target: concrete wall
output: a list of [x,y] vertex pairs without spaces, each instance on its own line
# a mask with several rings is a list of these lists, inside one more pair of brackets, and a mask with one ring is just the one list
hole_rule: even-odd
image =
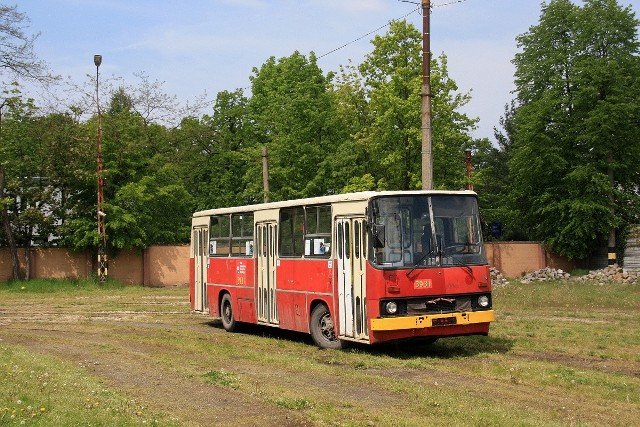
[[485,246],[488,262],[494,267],[501,271],[504,276],[508,278],[517,278],[528,272],[539,270],[548,267],[556,269],[560,269],[569,272],[578,267],[580,261],[571,261],[563,257],[548,252],[541,243],[535,242],[487,242]]
[[[175,286],[189,284],[189,245],[183,245],[179,246],[154,246],[142,251],[128,250],[122,251],[109,259],[108,276],[127,284],[142,284],[146,286]],[[97,260],[88,252],[74,253],[62,248],[33,248],[31,254],[30,278],[86,278],[97,272]],[[6,282],[12,278],[12,266],[10,253],[8,249],[3,247],[0,251],[0,282]],[[24,272],[25,260],[25,249],[19,249],[19,256]]]
[[[142,284],[146,286],[176,286],[189,284],[189,245],[178,246],[152,246],[143,251],[128,250],[120,252],[109,260],[108,276],[128,284]],[[541,269],[547,267],[560,268],[566,271],[572,271],[579,264],[548,253],[540,243],[532,242],[490,242],[485,245],[489,263],[498,269],[508,278],[520,277],[524,273]],[[96,259],[89,253],[73,253],[61,248],[51,248],[43,249],[32,249],[31,278],[84,278],[96,273]],[[11,257],[8,248],[0,248],[0,282],[9,281],[12,275]],[[24,265],[24,249],[18,249],[23,267]]]

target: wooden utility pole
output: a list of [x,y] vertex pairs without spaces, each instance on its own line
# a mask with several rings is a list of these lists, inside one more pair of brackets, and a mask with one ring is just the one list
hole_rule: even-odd
[[423,76],[421,92],[421,113],[422,123],[421,127],[422,145],[421,151],[422,155],[422,189],[427,190],[431,190],[433,186],[432,135],[431,123],[432,115],[430,73],[430,61],[431,57],[430,50],[430,0],[422,0],[423,32]]
[[269,186],[268,163],[268,158],[267,147],[265,144],[262,148],[262,167],[263,183],[264,201],[265,203],[269,202]]

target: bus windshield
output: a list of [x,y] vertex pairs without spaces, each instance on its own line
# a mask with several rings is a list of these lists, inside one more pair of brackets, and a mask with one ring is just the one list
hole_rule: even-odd
[[369,220],[373,250],[369,251],[372,263],[379,267],[403,267],[412,268],[418,266],[461,266],[487,264],[482,241],[477,202],[474,196],[465,195],[431,194],[374,198],[370,203],[370,216]]

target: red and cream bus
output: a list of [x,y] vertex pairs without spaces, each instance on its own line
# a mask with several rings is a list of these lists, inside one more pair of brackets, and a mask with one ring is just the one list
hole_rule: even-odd
[[491,279],[482,241],[476,194],[469,191],[388,191],[384,192],[364,192],[201,211],[193,214],[190,267],[190,301],[193,310],[221,318],[223,327],[232,332],[240,322],[256,324],[309,333],[317,345],[324,348],[340,348],[345,341],[374,344],[388,341],[420,338],[432,341],[440,337],[481,334],[487,335],[494,316],[491,293]]

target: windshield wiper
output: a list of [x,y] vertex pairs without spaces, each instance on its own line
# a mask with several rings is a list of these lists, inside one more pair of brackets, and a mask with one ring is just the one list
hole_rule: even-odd
[[434,252],[436,251],[432,250],[431,251],[425,254],[416,262],[414,264],[411,270],[409,270],[406,274],[407,277],[409,277],[422,262],[429,257],[434,254],[436,253]]
[[473,271],[471,267],[460,260],[460,259],[453,255],[448,255],[454,263],[455,264],[459,266],[464,268],[467,272],[469,274],[474,277],[473,272]]

